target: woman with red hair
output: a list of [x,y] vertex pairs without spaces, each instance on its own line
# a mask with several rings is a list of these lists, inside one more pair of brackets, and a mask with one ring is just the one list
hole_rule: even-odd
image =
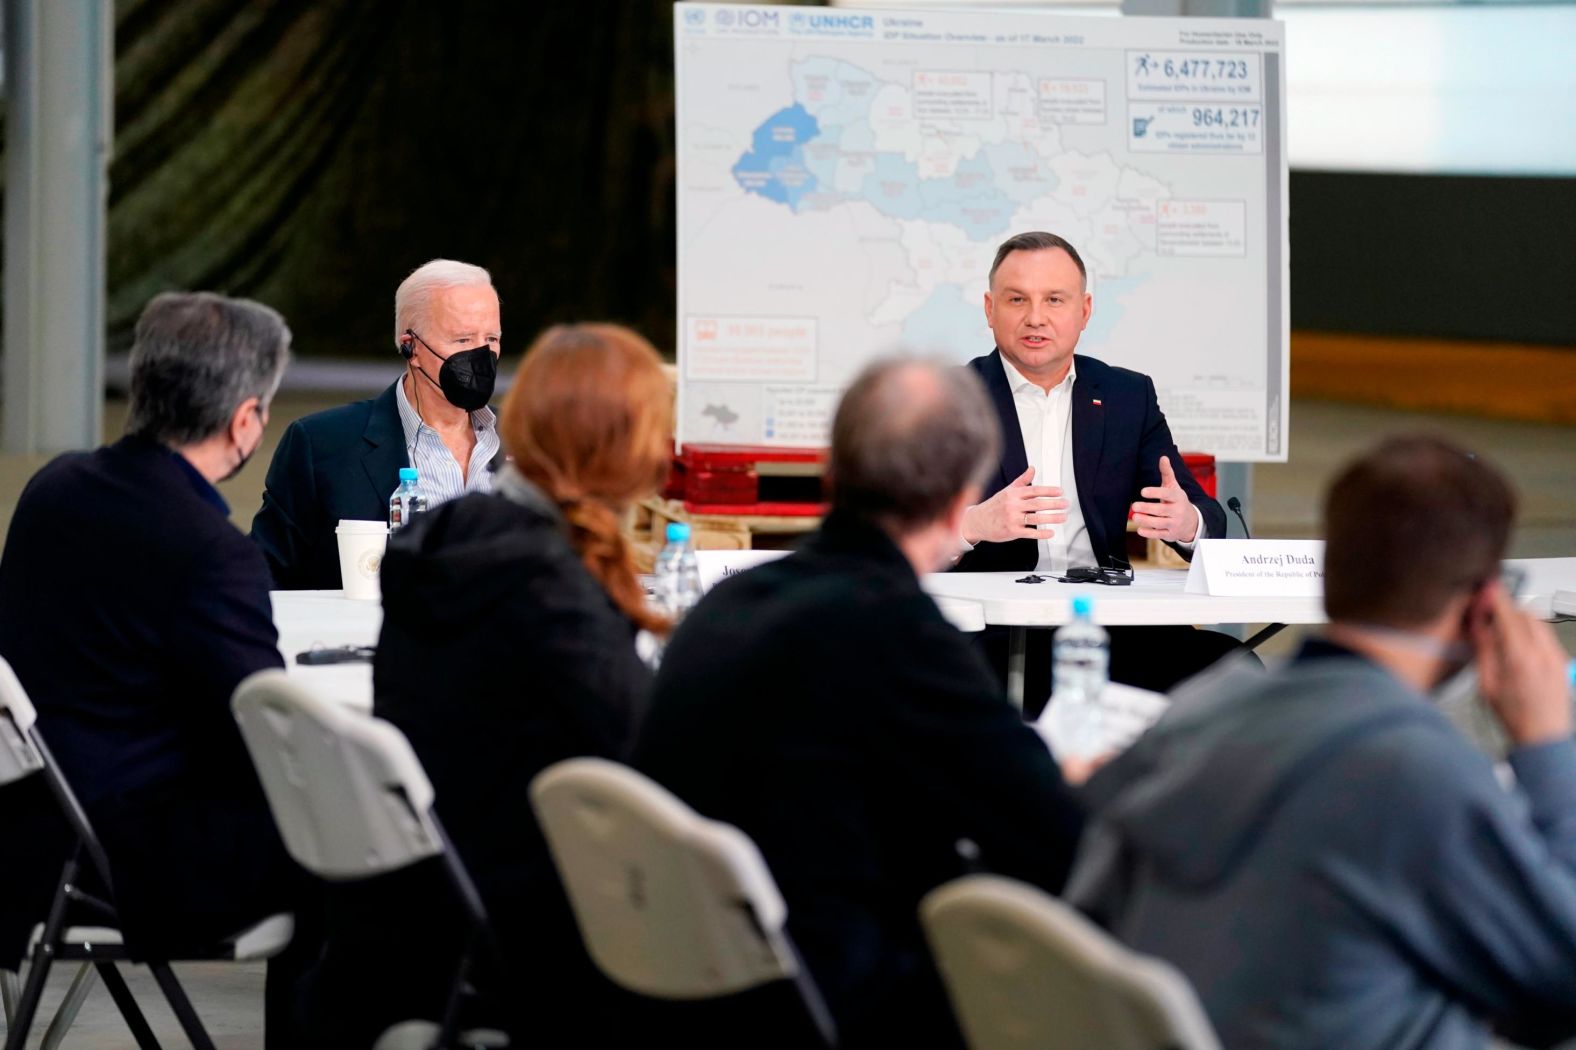
[[[631,501],[660,489],[670,460],[671,396],[658,356],[643,338],[617,325],[585,324],[551,327],[527,351],[500,412],[500,434],[511,463],[499,470],[491,493],[467,495],[428,512],[392,537],[382,568],[384,620],[374,667],[375,712],[407,733],[435,788],[438,813],[482,894],[500,951],[476,973],[480,1021],[509,1028],[517,1045],[596,1045],[605,1031],[612,991],[587,958],[530,804],[527,788],[538,771],[572,755],[624,758],[649,690],[650,674],[635,652],[638,631],[665,632],[668,623],[646,604],[619,521]],[[346,1046],[380,1026],[414,1016],[438,1017],[465,939],[464,923],[437,871],[396,874],[377,900],[363,896],[346,955],[376,972],[359,976],[368,1012]],[[374,909],[387,929],[373,934]]]

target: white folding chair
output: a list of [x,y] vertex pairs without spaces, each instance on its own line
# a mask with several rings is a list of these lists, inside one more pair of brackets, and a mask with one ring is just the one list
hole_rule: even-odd
[[533,806],[566,889],[588,953],[607,977],[626,989],[654,998],[692,1000],[732,994],[779,980],[793,981],[807,1014],[828,1046],[836,1046],[836,1028],[822,997],[785,928],[788,910],[754,841],[733,826],[703,818],[650,779],[623,765],[596,758],[575,758],[558,763],[539,774],[531,786]]
[[237,687],[232,707],[286,849],[299,864],[319,877],[334,881],[355,881],[398,870],[428,858],[439,858],[471,925],[469,940],[452,984],[442,1023],[408,1022],[388,1031],[378,1043],[379,1050],[507,1045],[507,1039],[492,1031],[457,1032],[458,1018],[475,954],[488,944],[487,916],[478,890],[444,832],[433,806],[434,790],[407,738],[394,725],[342,703],[314,696],[278,669],[253,673]]
[[1100,1047],[1104,1050],[1219,1050],[1218,1040],[1188,981],[1168,963],[1126,949],[1070,907],[1032,886],[995,875],[969,875],[934,890],[920,902],[921,919],[955,1012],[971,1050],[1013,1050]]
[[[102,847],[80,803],[54,761],[37,728],[35,710],[9,663],[0,657],[0,786],[38,772],[42,774],[76,837],[75,849],[64,865],[47,918],[33,932],[28,978],[9,1015],[4,1050],[23,1050],[52,965],[59,960],[84,963],[43,1040],[45,1049],[57,1046],[91,987],[93,970],[99,973],[141,1050],[158,1050],[159,1044],[115,964],[131,960],[120,931],[110,870]],[[180,961],[249,961],[268,958],[287,946],[294,929],[292,916],[276,914],[213,947],[212,952],[183,956]],[[145,960],[194,1050],[213,1050],[213,1043],[165,958]],[[107,894],[105,900],[95,896],[79,885],[84,855]],[[68,920],[85,920],[93,925],[68,925]]]

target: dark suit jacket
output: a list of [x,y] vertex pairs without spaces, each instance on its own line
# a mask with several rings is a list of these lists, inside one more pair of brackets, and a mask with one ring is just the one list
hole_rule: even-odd
[[[37,473],[22,492],[0,560],[0,648],[38,708],[40,731],[104,838],[124,906],[127,930],[158,925],[138,920],[161,907],[153,898],[182,895],[179,885],[213,883],[203,899],[187,897],[167,921],[191,919],[196,933],[213,938],[237,930],[248,916],[232,911],[234,887],[246,868],[261,873],[260,854],[283,861],[257,782],[228,705],[239,680],[260,669],[282,666],[270,607],[268,571],[255,547],[231,524],[218,494],[167,447],[131,436],[96,452],[63,454]],[[152,830],[142,817],[180,799],[202,799],[210,810],[249,818],[223,821],[260,851],[249,856],[227,855],[223,844],[191,827],[190,851],[244,869],[231,881],[220,869],[169,855],[187,821],[156,821],[163,830]],[[23,857],[48,880],[59,874],[59,857]],[[48,794],[20,783],[11,790],[47,805]],[[0,844],[0,881],[18,870]],[[16,813],[0,798],[10,828]],[[195,929],[211,921],[230,929]]]
[[1056,891],[1065,879],[1082,816],[1047,749],[1006,702],[978,651],[937,611],[903,554],[882,531],[834,511],[801,551],[717,585],[688,616],[665,653],[633,762],[704,815],[735,824],[757,842],[787,902],[789,928],[843,1028],[844,1046],[954,1046],[958,1040],[919,928],[917,906],[924,893],[966,871],[955,846],[963,838],[979,845],[983,866]]
[[[1160,485],[1158,459],[1168,456],[1178,481],[1200,513],[1209,537],[1225,537],[1227,525],[1224,509],[1205,493],[1183,462],[1160,409],[1150,377],[1077,354],[1071,421],[1075,477],[1080,505],[1095,555],[1102,565],[1113,553],[1125,560],[1124,539],[1129,508],[1142,488]],[[998,472],[987,481],[982,498],[988,498],[1026,471],[1028,464],[1015,406],[998,349],[967,364],[982,379],[996,411],[1004,443]],[[954,569],[961,571],[1020,571],[1033,569],[1039,559],[1037,542],[1025,539],[999,543],[982,543],[962,557]],[[1172,545],[1186,559],[1192,554]]]
[[393,385],[375,398],[307,415],[288,426],[269,466],[262,505],[253,520],[251,535],[264,554],[278,589],[338,589],[341,584],[335,528],[341,519],[386,521],[389,498],[399,483],[398,470],[409,463]]

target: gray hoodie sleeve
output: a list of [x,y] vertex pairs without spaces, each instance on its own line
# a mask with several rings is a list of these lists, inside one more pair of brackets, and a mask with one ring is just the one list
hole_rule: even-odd
[[[1392,858],[1386,877],[1365,888],[1377,892],[1367,901],[1377,922],[1388,927],[1461,1001],[1532,1042],[1576,1028],[1576,745],[1567,740],[1513,752],[1510,761],[1519,778],[1520,792],[1507,792],[1499,784],[1488,761],[1463,741],[1434,739],[1434,747],[1415,749],[1388,786],[1390,801],[1411,813],[1400,841],[1373,841],[1371,856]],[[1358,897],[1365,895],[1359,879],[1347,878],[1342,889]]]

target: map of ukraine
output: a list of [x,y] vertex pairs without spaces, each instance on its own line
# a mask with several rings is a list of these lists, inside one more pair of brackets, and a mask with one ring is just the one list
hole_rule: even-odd
[[[995,70],[966,74],[912,73],[908,84],[885,80],[856,65],[826,56],[809,56],[791,64],[792,99],[758,125],[730,172],[740,189],[801,215],[861,203],[896,223],[909,258],[908,275],[894,280],[871,308],[872,323],[901,323],[910,342],[960,342],[979,326],[975,292],[996,242],[1018,229],[1053,229],[1079,244],[1092,270],[1103,279],[1128,278],[1135,260],[1155,250],[1155,203],[1172,195],[1165,182],[1116,162],[1109,152],[1083,153],[1063,147],[1061,126],[1042,115],[1037,81],[1027,73]],[[1144,277],[1106,284],[1109,296],[1097,324],[1103,329],[1120,319],[1120,299]],[[950,82],[959,75],[974,79],[962,88]]]

